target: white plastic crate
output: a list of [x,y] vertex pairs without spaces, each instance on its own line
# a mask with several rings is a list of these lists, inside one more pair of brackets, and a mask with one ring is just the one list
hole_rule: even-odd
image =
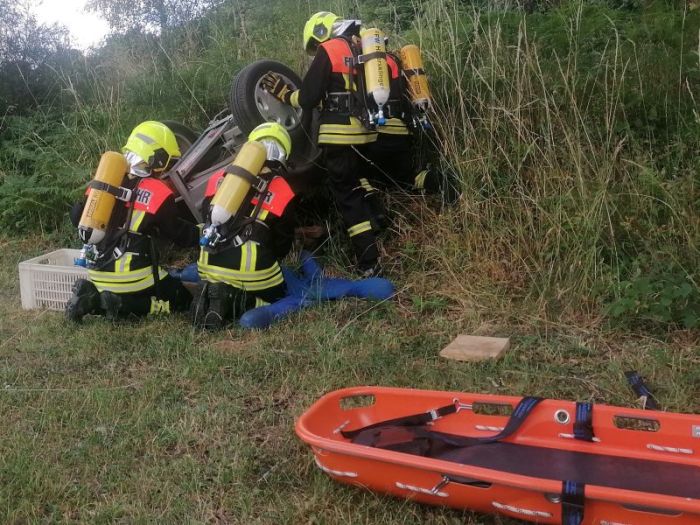
[[63,310],[72,295],[72,286],[78,278],[87,278],[87,269],[74,265],[74,259],[79,256],[80,251],[75,249],[60,249],[49,253],[20,263],[19,268],[21,300],[23,309],[35,309],[44,308],[52,310]]

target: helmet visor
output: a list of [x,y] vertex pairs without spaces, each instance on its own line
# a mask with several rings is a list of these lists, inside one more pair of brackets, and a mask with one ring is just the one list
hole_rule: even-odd
[[260,141],[266,149],[268,161],[276,161],[281,163],[285,163],[287,157],[286,153],[284,149],[279,142],[273,139],[266,138]]
[[361,26],[361,21],[356,19],[341,19],[334,23],[332,27],[331,35],[334,37],[345,36],[349,36],[358,34]]
[[140,156],[133,152],[129,151],[125,152],[125,157],[129,166],[129,175],[142,178],[148,177],[151,175],[151,171],[146,161],[141,158]]

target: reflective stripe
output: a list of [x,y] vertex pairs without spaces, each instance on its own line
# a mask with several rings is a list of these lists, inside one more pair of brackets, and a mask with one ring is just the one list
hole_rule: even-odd
[[146,135],[141,133],[137,133],[135,136],[147,144],[151,145],[156,144],[156,141],[150,137]]
[[267,217],[270,211],[262,209],[258,217],[258,220],[264,221]]
[[355,225],[347,229],[347,231],[350,237],[353,237],[360,234],[371,230],[372,229],[370,221],[366,221]]
[[324,133],[365,134],[374,134],[374,132],[367,129],[362,124],[356,117],[349,117],[349,124],[322,124],[320,127],[320,133]]
[[426,177],[429,172],[427,169],[423,170],[415,176],[414,183],[414,188],[419,189],[423,189],[425,185],[425,181]]
[[[103,275],[94,276],[90,274],[90,280],[100,292],[107,291],[118,293],[130,293],[142,291],[154,286],[154,279],[149,267],[149,273],[147,277],[137,280],[125,282],[121,282],[117,280],[106,279],[102,279]],[[168,275],[166,271],[161,268],[159,271],[159,278],[162,279]],[[95,272],[97,273],[110,274],[115,275],[111,272]]]
[[262,270],[248,271],[250,272],[236,270],[206,263],[200,263],[199,267],[200,273],[208,272],[212,272],[230,279],[240,281],[257,281],[267,279],[273,276],[281,271],[278,262],[269,268]]
[[169,301],[165,300],[159,300],[155,297],[151,297],[151,305],[150,309],[149,314],[153,315],[162,314],[169,314],[171,313],[170,309],[170,305]]
[[256,308],[269,305],[270,303],[259,297],[256,297],[255,302],[255,308]]
[[318,144],[339,145],[361,145],[375,142],[377,139],[377,133],[361,134],[337,134],[319,133]]
[[264,279],[254,280],[253,275],[258,272],[251,272],[246,279],[239,279],[231,278],[225,268],[213,266],[208,266],[199,269],[203,279],[210,282],[222,282],[243,290],[250,291],[259,291],[274,287],[284,282],[284,278],[279,266],[276,262],[275,265],[266,271],[276,270],[271,277]]
[[369,182],[366,178],[360,178],[359,181],[362,188],[369,193],[370,192],[376,191],[376,190]]
[[140,227],[142,222],[145,217],[146,213],[144,210],[133,210],[129,228],[130,231],[137,232]]
[[90,279],[102,282],[112,282],[116,283],[125,282],[133,282],[152,275],[152,268],[149,266],[137,270],[121,272],[120,271],[108,272],[97,270],[88,270],[88,272]]

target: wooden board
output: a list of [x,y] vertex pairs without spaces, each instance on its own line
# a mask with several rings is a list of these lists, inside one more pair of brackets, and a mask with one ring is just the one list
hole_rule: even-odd
[[500,358],[506,352],[510,345],[510,338],[501,338],[465,335],[460,335],[440,352],[440,356],[449,359],[461,361],[481,361]]

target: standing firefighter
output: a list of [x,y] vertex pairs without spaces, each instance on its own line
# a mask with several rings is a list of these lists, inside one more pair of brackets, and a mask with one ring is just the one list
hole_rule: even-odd
[[197,227],[178,218],[174,193],[159,177],[171,167],[181,155],[174,133],[160,122],[148,121],[136,126],[121,153],[107,152],[102,156],[95,178],[89,185],[85,204],[75,208],[71,218],[78,226],[79,235],[84,244],[83,253],[77,263],[87,267],[89,280],[79,279],[74,286],[72,297],[65,308],[68,320],[79,322],[87,314],[104,315],[111,319],[187,310],[191,301],[191,295],[178,280],[170,276],[159,264],[154,238],[165,238],[183,247],[197,246],[198,234]]
[[[263,85],[274,96],[282,101],[310,112],[321,103],[319,138],[318,142],[323,150],[325,165],[329,173],[332,191],[351,240],[356,255],[358,267],[366,277],[380,273],[379,254],[376,235],[377,227],[372,222],[372,213],[365,198],[366,188],[362,187],[369,167],[364,160],[368,145],[378,140],[373,124],[385,122],[384,104],[388,98],[388,89],[376,91],[377,112],[370,116],[372,126],[361,120],[368,112],[358,100],[357,72],[352,39],[360,34],[360,22],[355,20],[344,20],[329,12],[320,12],[313,15],[305,25],[303,37],[305,50],[314,58],[299,90],[295,91],[278,75],[269,72],[263,80]],[[372,57],[386,66],[385,58],[378,53]]]
[[193,320],[196,325],[211,329],[221,328],[226,322],[238,318],[244,311],[277,301],[286,295],[287,288],[279,262],[289,251],[293,242],[292,202],[295,194],[286,178],[286,161],[291,153],[291,139],[285,128],[277,123],[266,123],[255,128],[231,165],[210,179],[206,191],[207,221],[202,239],[198,268],[205,285],[193,307]]

